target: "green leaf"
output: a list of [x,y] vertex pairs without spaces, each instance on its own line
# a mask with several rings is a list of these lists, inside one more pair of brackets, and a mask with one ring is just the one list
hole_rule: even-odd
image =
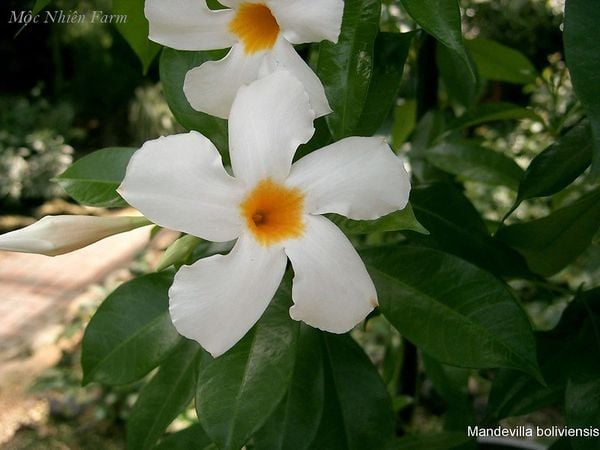
[[321,339],[319,331],[302,324],[296,348],[295,363],[292,380],[286,395],[266,424],[254,438],[256,450],[306,450],[315,436],[320,423],[323,407],[324,389],[323,356],[321,350]]
[[381,311],[400,333],[424,351],[443,363],[463,367],[476,368],[508,367],[523,371],[541,379],[536,360],[534,336],[528,318],[508,287],[495,276],[451,255],[431,249],[405,246],[391,246],[366,251],[362,253],[378,290]]
[[404,66],[413,37],[415,33],[388,33],[380,32],[375,42],[375,57],[372,77],[363,110],[354,134],[364,136],[370,136],[376,133],[389,115],[396,102],[402,79]]
[[325,402],[323,414],[318,433],[310,448],[314,450],[349,450],[384,449],[393,441],[395,421],[391,403],[384,384],[374,366],[358,344],[347,335],[336,335],[323,333],[322,337],[325,362]]
[[128,163],[136,148],[113,147],[100,150],[85,156],[78,160],[63,173],[55,179],[71,197],[83,205],[99,207],[117,207],[128,206],[116,191],[124,177]]
[[44,9],[50,4],[50,0],[36,0],[34,6],[32,10],[32,15],[36,15]]
[[449,130],[455,130],[475,126],[484,123],[496,121],[529,119],[539,122],[543,121],[534,111],[509,103],[499,102],[497,103],[489,103],[476,106],[450,123],[448,127]]
[[480,76],[487,79],[518,84],[526,84],[535,82],[537,75],[536,70],[534,66],[525,55],[516,50],[489,39],[478,38],[473,40],[465,40],[465,46],[469,51],[478,69]]
[[424,435],[408,435],[398,440],[396,445],[392,448],[399,450],[449,450],[461,448],[466,444],[474,442],[474,440],[466,436],[466,432],[443,432],[443,433]]
[[500,228],[496,234],[497,238],[505,242],[520,252],[525,258],[530,269],[535,272],[545,276],[549,276],[559,271],[571,262],[586,249],[600,226],[600,189],[596,189],[580,198],[569,206],[556,210],[546,217],[528,222],[508,226]]
[[327,97],[333,112],[326,117],[332,136],[337,140],[355,134],[366,102],[370,84],[373,73],[375,40],[378,32],[380,18],[381,0],[346,0],[341,32],[337,44],[325,41],[320,44],[319,57],[317,73],[323,83]]
[[597,180],[600,175],[600,89],[600,74],[598,70],[598,62],[600,58],[600,29],[597,22],[598,5],[596,0],[567,0],[565,6],[564,43],[566,60],[571,76],[574,89],[581,102],[588,110],[595,142],[592,171]]
[[476,79],[475,71],[464,45],[461,30],[461,20],[459,4],[456,0],[401,0],[402,4],[410,16],[425,30],[443,44],[457,53],[469,69],[469,74],[474,83]]
[[143,73],[146,74],[151,64],[158,54],[162,47],[148,39],[149,29],[149,25],[144,13],[144,6],[145,0],[114,0],[112,3],[112,13],[127,17],[126,22],[116,22],[116,28],[128,43],[138,57],[142,65]]
[[392,128],[392,133],[391,140],[392,146],[395,151],[398,151],[402,145],[410,135],[416,126],[416,110],[417,105],[416,101],[411,99],[395,107],[394,112],[394,122]]
[[196,370],[201,353],[199,345],[192,341],[185,340],[177,350],[161,364],[159,371],[141,391],[127,421],[127,448],[131,450],[141,450],[152,449],[167,427],[190,403],[194,397],[196,382]]
[[429,162],[439,168],[455,175],[462,179],[466,179],[476,181],[494,186],[501,185],[516,190],[523,175],[523,170],[517,165],[515,161],[505,155],[490,149],[466,141],[454,143],[443,143],[427,150],[426,157]]
[[190,450],[194,449],[203,450],[208,450],[212,443],[202,428],[200,424],[194,424],[187,428],[169,435],[162,440],[155,450]]
[[[600,430],[600,379],[598,366],[593,371],[576,373],[568,382],[565,397],[565,411],[567,425],[571,428],[586,430],[595,429],[596,431]],[[584,437],[571,438],[571,445],[574,450],[598,450],[600,447],[600,435],[592,435]]]
[[165,48],[161,54],[160,63],[160,77],[167,102],[173,114],[179,123],[188,130],[198,131],[211,140],[219,150],[225,162],[229,161],[228,148],[227,121],[195,110],[190,105],[185,96],[183,89],[184,80],[188,71],[199,66],[205,62],[222,58],[226,54],[222,50],[206,52],[199,52],[181,51]]
[[414,214],[412,207],[409,203],[403,210],[392,213],[376,220],[366,221],[368,220],[351,220],[339,215],[332,214],[327,217],[348,235],[367,234],[381,232],[386,232],[408,230],[424,234],[429,234],[427,230],[419,223]]
[[479,80],[477,74],[474,79],[470,72],[471,68],[465,64],[463,59],[454,51],[443,45],[436,45],[436,63],[448,95],[449,99],[454,102],[464,106],[468,109],[472,107],[479,93]]
[[592,155],[592,142],[589,124],[583,123],[578,125],[565,134],[560,140],[550,146],[534,158],[525,172],[520,184],[516,205],[527,199],[552,195],[562,190],[582,174],[591,163]]
[[125,283],[108,296],[92,318],[85,331],[82,346],[83,385],[93,381],[114,385],[125,384],[138,380],[162,362],[180,341],[180,337],[171,322],[168,311],[168,291],[173,279],[173,273],[164,273],[146,275]]
[[412,188],[411,201],[416,216],[419,221],[430,233],[429,238],[420,240],[426,245],[434,246],[461,257],[495,273],[509,276],[530,277],[531,275],[522,256],[502,242],[490,236],[485,224],[477,211],[465,196],[454,185],[446,183],[436,183],[429,186]]
[[274,300],[257,324],[243,339],[224,355],[204,362],[199,373],[196,397],[196,405],[199,421],[211,439],[223,450],[239,450],[246,442],[269,418],[284,396],[291,381],[295,358],[294,351],[299,325],[289,317],[288,310],[291,304],[289,289],[285,283],[277,293]]

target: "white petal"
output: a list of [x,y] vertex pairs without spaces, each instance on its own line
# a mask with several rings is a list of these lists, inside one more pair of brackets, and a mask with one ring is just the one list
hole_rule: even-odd
[[183,90],[191,106],[196,110],[225,119],[229,117],[231,106],[240,87],[257,79],[261,65],[265,57],[265,52],[259,52],[247,55],[244,51],[242,44],[236,43],[222,60],[205,62],[200,66],[189,71],[186,75],[184,82]]
[[344,0],[267,0],[267,5],[271,10],[287,40],[294,44],[313,42],[319,42],[323,40],[328,40],[337,43],[341,29],[344,6]]
[[28,253],[35,253],[54,256],[70,252],[91,244],[106,237],[150,224],[148,220],[142,217],[104,217],[82,216],[47,216],[33,224],[22,229],[0,235],[0,250]]
[[276,181],[283,182],[289,173],[294,153],[300,144],[307,143],[314,133],[313,121],[314,114],[309,105],[308,97],[301,83],[287,71],[278,71],[240,89],[232,108],[229,123],[229,136],[232,167],[235,175],[243,180],[250,186],[263,179],[269,177]]
[[232,240],[239,236],[242,224],[239,209],[244,193],[244,185],[228,175],[223,167],[220,155],[212,143],[197,131],[160,138],[147,142],[134,155],[129,163],[125,178],[118,191],[128,203],[136,208],[155,223],[161,226],[188,233],[208,240],[221,242]]
[[306,216],[306,232],[302,238],[286,242],[285,251],[291,261],[294,271],[292,295],[294,304],[290,309],[290,316],[295,320],[299,320],[322,330],[337,333],[347,332],[366,317],[377,305],[377,295],[372,281],[362,261],[344,234],[326,218],[319,216]]
[[292,45],[286,39],[279,37],[266,60],[270,73],[282,68],[289,71],[302,82],[309,96],[311,107],[315,112],[316,117],[320,117],[332,112],[327,99],[322,82],[314,72],[298,54]]
[[306,211],[313,214],[337,213],[356,220],[372,220],[405,207],[408,201],[410,189],[410,180],[401,160],[394,154],[384,139],[377,137],[350,137],[311,153],[294,164],[286,184],[301,189],[306,194],[305,205]]
[[235,12],[231,10],[212,11],[206,5],[205,0],[145,0],[145,15],[149,22],[149,39],[165,46],[181,50],[210,50],[227,48],[237,41],[237,37],[228,30],[229,24],[234,17]]
[[180,269],[169,292],[171,319],[180,334],[197,342],[215,357],[224,353],[237,343],[259,319],[272,299],[280,283],[284,273],[287,259],[281,247],[272,246],[268,247],[260,246],[250,235],[242,235],[228,256],[218,255],[200,260],[191,266],[185,266]]

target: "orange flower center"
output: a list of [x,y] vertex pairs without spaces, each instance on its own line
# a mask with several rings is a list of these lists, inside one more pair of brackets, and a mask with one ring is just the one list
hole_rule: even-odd
[[283,186],[274,182],[270,179],[266,179],[259,182],[255,188],[240,205],[242,214],[249,229],[260,243],[265,246],[288,239],[300,237],[304,231],[303,212],[304,196],[300,190]]
[[261,3],[252,3],[244,2],[238,7],[236,15],[229,25],[230,31],[239,37],[244,45],[245,53],[250,54],[263,50],[270,49],[274,46],[280,30],[278,23],[268,7]]

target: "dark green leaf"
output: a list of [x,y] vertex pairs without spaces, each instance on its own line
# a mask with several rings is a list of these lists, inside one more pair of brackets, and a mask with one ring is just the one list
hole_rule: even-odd
[[450,123],[448,128],[452,130],[470,127],[484,123],[496,121],[511,120],[529,119],[542,122],[542,120],[534,111],[509,103],[498,102],[500,103],[490,103],[479,105],[456,119]]
[[164,438],[161,442],[154,450],[208,450],[208,448],[211,444],[211,442],[202,428],[199,424],[195,424],[185,429],[174,433],[173,433]]
[[568,381],[565,397],[565,410],[567,423],[570,428],[585,430],[596,434],[571,439],[571,445],[574,450],[598,450],[600,447],[600,434],[597,433],[600,428],[600,370],[597,365],[594,371],[586,372],[580,372],[572,376]]
[[345,0],[343,22],[340,36],[337,44],[325,41],[320,44],[319,58],[317,72],[324,85],[326,94],[333,112],[326,117],[332,136],[337,140],[354,134],[360,120],[367,97],[373,72],[375,40],[378,32],[379,25],[381,4],[381,0]]
[[465,65],[464,60],[454,51],[443,45],[437,45],[436,50],[436,62],[447,93],[450,100],[463,106],[468,109],[473,105],[479,92],[479,82],[477,75],[474,79],[471,75],[469,66]]
[[103,207],[115,207],[128,206],[116,191],[124,178],[128,162],[136,149],[115,147],[103,149],[90,154],[78,160],[56,179],[69,195],[81,204],[90,206]]
[[496,277],[456,257],[433,249],[402,246],[390,246],[366,251],[362,253],[378,290],[381,311],[400,333],[424,351],[441,362],[457,366],[474,368],[505,367],[514,368],[540,378],[536,360],[534,336],[526,314],[508,287]]
[[528,222],[507,226],[499,229],[496,236],[520,252],[526,259],[528,265],[532,271],[547,276],[554,274],[566,266],[587,248],[600,225],[600,189],[596,189],[580,198],[569,206],[556,210],[546,217]]
[[160,60],[160,77],[167,102],[173,114],[179,123],[188,130],[194,130],[201,133],[212,141],[222,154],[224,161],[228,161],[228,151],[227,122],[222,119],[194,110],[187,100],[183,91],[183,87],[185,76],[189,70],[198,66],[207,61],[219,59],[224,56],[224,51],[199,52],[181,51],[165,48],[162,53]]
[[239,450],[245,443],[269,418],[284,396],[292,378],[295,356],[295,346],[299,325],[289,317],[288,309],[291,303],[289,290],[285,282],[267,310],[254,328],[235,346],[221,357],[204,362],[199,373],[196,400],[196,404],[199,420],[209,436],[222,450]]
[[443,143],[427,150],[425,155],[430,163],[443,170],[464,179],[476,181],[494,186],[501,185],[516,190],[523,175],[523,170],[510,158],[493,150],[466,141],[454,143]]
[[82,345],[82,357],[81,361],[84,374],[83,384],[93,381],[109,384],[125,384],[138,380],[159,364],[173,349],[181,339],[171,322],[168,311],[168,291],[173,279],[173,273],[164,273],[146,275],[126,283],[115,290],[103,303],[92,318],[86,329]]
[[376,220],[368,221],[351,220],[339,215],[328,215],[329,219],[344,231],[347,235],[363,234],[367,234],[379,232],[386,232],[408,230],[424,234],[428,234],[428,232],[417,220],[409,203],[403,210],[392,213]]
[[322,418],[318,433],[310,448],[314,450],[349,450],[384,449],[392,442],[394,434],[394,417],[390,399],[376,369],[357,343],[347,335],[335,335],[322,333],[323,351],[325,359],[325,404]]
[[465,432],[446,432],[442,433],[427,435],[408,435],[398,440],[396,445],[392,448],[399,450],[451,450],[460,448],[474,440],[466,436]]
[[147,72],[151,64],[160,51],[161,47],[148,39],[149,25],[144,13],[144,6],[145,0],[114,0],[112,3],[112,10],[113,14],[122,15],[128,19],[124,22],[116,22],[116,27],[120,33],[137,55],[142,65],[144,74]]
[[199,345],[186,339],[174,353],[162,363],[158,372],[146,386],[142,389],[127,421],[127,449],[132,450],[141,450],[152,449],[169,424],[189,405],[194,396],[196,384],[196,372],[201,352]]
[[520,52],[492,40],[480,38],[465,41],[465,46],[469,51],[478,69],[480,76],[492,80],[502,81],[510,83],[521,84],[533,83],[537,77],[536,70],[532,63]]
[[317,431],[320,423],[323,407],[324,388],[323,357],[321,350],[321,340],[319,331],[302,324],[297,344],[293,377],[288,392],[274,413],[254,439],[257,450],[304,450],[308,448]]
[[592,169],[595,177],[600,176],[600,74],[598,70],[598,62],[600,58],[600,28],[597,21],[598,4],[596,0],[567,0],[565,7],[564,38],[565,55],[575,91],[583,105],[587,108],[592,126],[595,142]]
[[560,139],[534,158],[527,169],[520,184],[516,204],[527,199],[552,195],[562,190],[578,177],[590,165],[592,157],[592,146],[591,133],[588,124],[582,123],[573,128]]
[[432,245],[468,260],[487,270],[507,276],[529,277],[531,275],[522,256],[500,241],[491,237],[480,215],[466,197],[453,185],[446,183],[437,183],[429,186],[414,188],[411,193],[411,202],[416,216],[420,223],[430,232],[430,236],[424,243],[428,245]]
[[385,121],[396,102],[402,79],[404,66],[413,37],[414,33],[382,33],[377,36],[375,43],[375,58],[372,77],[363,110],[354,134],[364,136],[370,136],[377,132]]
[[468,54],[464,46],[461,29],[461,20],[459,4],[456,0],[401,0],[402,4],[411,17],[424,29],[447,47],[457,53],[469,69],[469,73],[474,83],[476,79],[475,72]]
[[50,0],[36,0],[34,6],[32,10],[32,15],[36,15],[44,9],[50,4]]

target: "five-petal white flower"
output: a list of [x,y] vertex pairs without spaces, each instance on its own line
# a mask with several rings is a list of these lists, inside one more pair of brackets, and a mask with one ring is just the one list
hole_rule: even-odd
[[402,208],[407,204],[410,188],[409,178],[401,161],[382,138],[350,137],[316,151],[292,164],[294,154],[299,145],[307,142],[313,134],[314,113],[302,84],[287,72],[279,71],[240,89],[232,108],[229,123],[229,141],[233,178],[225,171],[219,153],[209,140],[197,132],[164,137],[146,143],[134,154],[119,192],[127,201],[155,223],[212,241],[238,240],[229,254],[212,256],[180,269],[169,292],[171,319],[180,334],[197,341],[214,356],[224,353],[243,337],[264,312],[281,282],[289,257],[294,270],[291,317],[323,330],[338,333],[347,332],[367,316],[377,304],[376,291],[363,263],[346,236],[321,213],[337,213],[353,219],[375,219]]
[[296,44],[326,40],[337,42],[341,27],[344,5],[343,0],[224,0],[220,3],[232,9],[210,10],[204,0],[145,0],[145,14],[149,22],[149,38],[157,43],[180,50],[212,50],[232,47],[229,52],[222,60],[206,62],[186,74],[183,90],[193,109],[227,119],[236,94],[240,87],[280,68],[290,71],[302,82],[309,95],[312,108],[318,117],[331,112],[321,81],[297,53],[292,44]]

